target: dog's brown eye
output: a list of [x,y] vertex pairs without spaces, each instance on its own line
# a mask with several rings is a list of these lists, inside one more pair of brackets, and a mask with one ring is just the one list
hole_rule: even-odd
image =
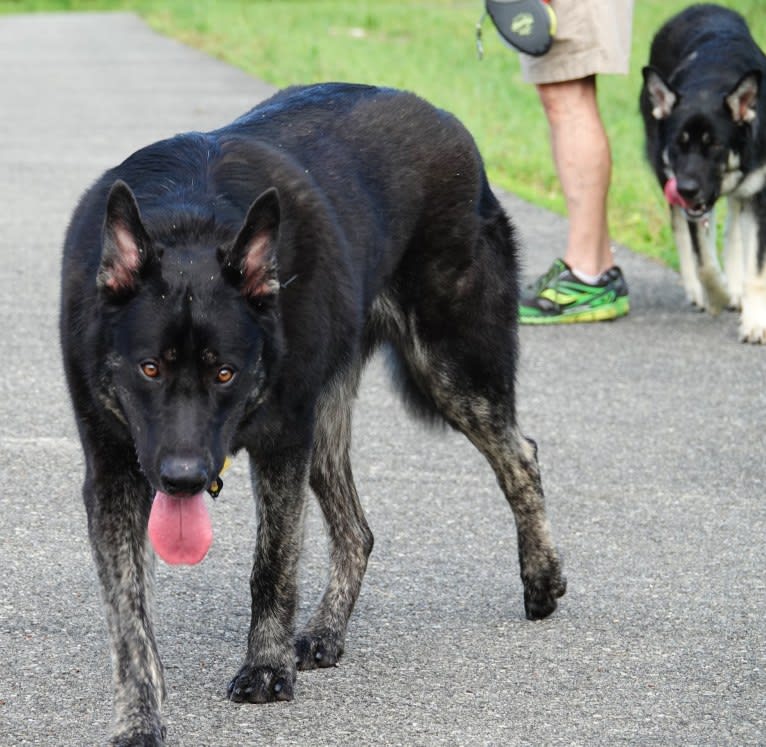
[[159,365],[153,360],[147,360],[140,363],[140,369],[144,376],[149,379],[156,379],[160,376],[160,372]]
[[224,366],[219,369],[216,374],[216,379],[217,383],[222,384],[228,384],[234,379],[235,373],[233,369],[227,366]]

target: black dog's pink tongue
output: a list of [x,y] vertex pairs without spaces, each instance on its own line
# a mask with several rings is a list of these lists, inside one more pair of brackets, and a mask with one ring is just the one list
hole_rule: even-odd
[[212,526],[202,493],[190,497],[176,498],[158,491],[154,499],[148,523],[148,535],[156,552],[166,563],[174,565],[184,564],[191,565],[199,563],[206,555],[212,543]]

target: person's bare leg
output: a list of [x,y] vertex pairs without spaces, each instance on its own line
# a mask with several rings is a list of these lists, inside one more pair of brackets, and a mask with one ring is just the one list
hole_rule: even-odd
[[567,205],[569,224],[568,242],[563,259],[571,268],[596,277],[614,264],[607,225],[607,196],[611,175],[611,156],[609,144],[597,104],[595,75],[587,78],[564,82],[538,85],[537,89],[549,124],[553,157]]

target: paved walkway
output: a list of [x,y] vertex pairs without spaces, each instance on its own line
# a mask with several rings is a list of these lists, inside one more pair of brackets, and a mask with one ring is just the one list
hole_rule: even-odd
[[[248,621],[248,579],[254,517],[240,459],[213,514],[217,541],[204,565],[189,571],[158,567],[158,636],[167,672],[169,744],[192,747],[242,744],[321,745],[765,744],[766,740],[766,497],[763,442],[766,406],[766,349],[737,344],[735,316],[713,319],[685,307],[676,274],[622,249],[618,255],[631,287],[634,312],[616,324],[522,331],[523,357],[519,386],[522,422],[539,444],[551,520],[565,559],[570,590],[553,618],[537,624],[524,621],[511,518],[488,467],[456,434],[432,434],[402,414],[376,362],[365,380],[355,423],[355,464],[360,492],[377,540],[365,586],[350,627],[347,655],[335,670],[299,675],[295,703],[264,707],[236,706],[225,701],[225,684],[241,662]],[[62,379],[56,333],[60,244],[68,218],[79,195],[102,170],[149,141],[183,130],[210,128],[226,122],[267,94],[270,88],[219,62],[152,33],[132,15],[0,16],[0,467],[4,491],[0,530],[0,744],[80,746],[104,743],[111,719],[110,665],[79,493],[83,466]],[[523,234],[529,271],[542,271],[562,242],[562,220],[507,196],[506,201]],[[321,523],[314,511],[308,523],[301,617],[318,598],[325,570]]]

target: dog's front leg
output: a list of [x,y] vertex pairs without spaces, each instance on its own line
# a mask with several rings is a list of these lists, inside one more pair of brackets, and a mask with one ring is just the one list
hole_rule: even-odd
[[735,309],[741,308],[744,285],[744,247],[742,204],[740,200],[731,196],[728,200],[728,208],[724,241],[724,262],[730,299],[730,306]]
[[700,309],[704,309],[706,301],[704,290],[698,276],[696,259],[693,247],[690,225],[681,208],[673,205],[670,209],[671,215],[671,225],[678,253],[681,277],[687,300]]
[[729,302],[729,295],[723,279],[716,251],[715,215],[712,210],[706,221],[689,221],[680,207],[672,206],[671,211],[671,221],[678,252],[682,280],[688,299],[696,306],[714,315],[718,314]]
[[229,685],[228,692],[230,699],[237,702],[261,703],[292,699],[296,670],[293,636],[293,627],[297,596],[297,567],[303,537],[304,495],[307,478],[308,452],[296,451],[250,457],[258,521],[255,557],[251,578],[252,614],[245,662]]
[[715,210],[711,210],[706,218],[698,221],[690,222],[689,227],[696,260],[699,279],[704,289],[705,301],[705,309],[714,316],[720,313],[730,302],[730,298],[726,282],[721,269],[717,251],[717,238]]
[[154,556],[147,542],[146,531],[151,498],[151,491],[143,478],[135,473],[133,465],[117,472],[112,463],[108,470],[90,469],[84,487],[84,497],[87,509],[90,540],[104,599],[112,654],[115,720],[111,744],[121,747],[136,746],[146,747],[164,744],[165,731],[160,713],[165,694],[164,678],[149,616]]
[[[744,265],[744,278],[742,304],[739,332],[739,339],[745,342],[766,344],[766,225],[756,217],[766,209],[766,192],[762,192],[743,206],[740,216]],[[761,205],[756,211],[756,201],[760,201]]]

